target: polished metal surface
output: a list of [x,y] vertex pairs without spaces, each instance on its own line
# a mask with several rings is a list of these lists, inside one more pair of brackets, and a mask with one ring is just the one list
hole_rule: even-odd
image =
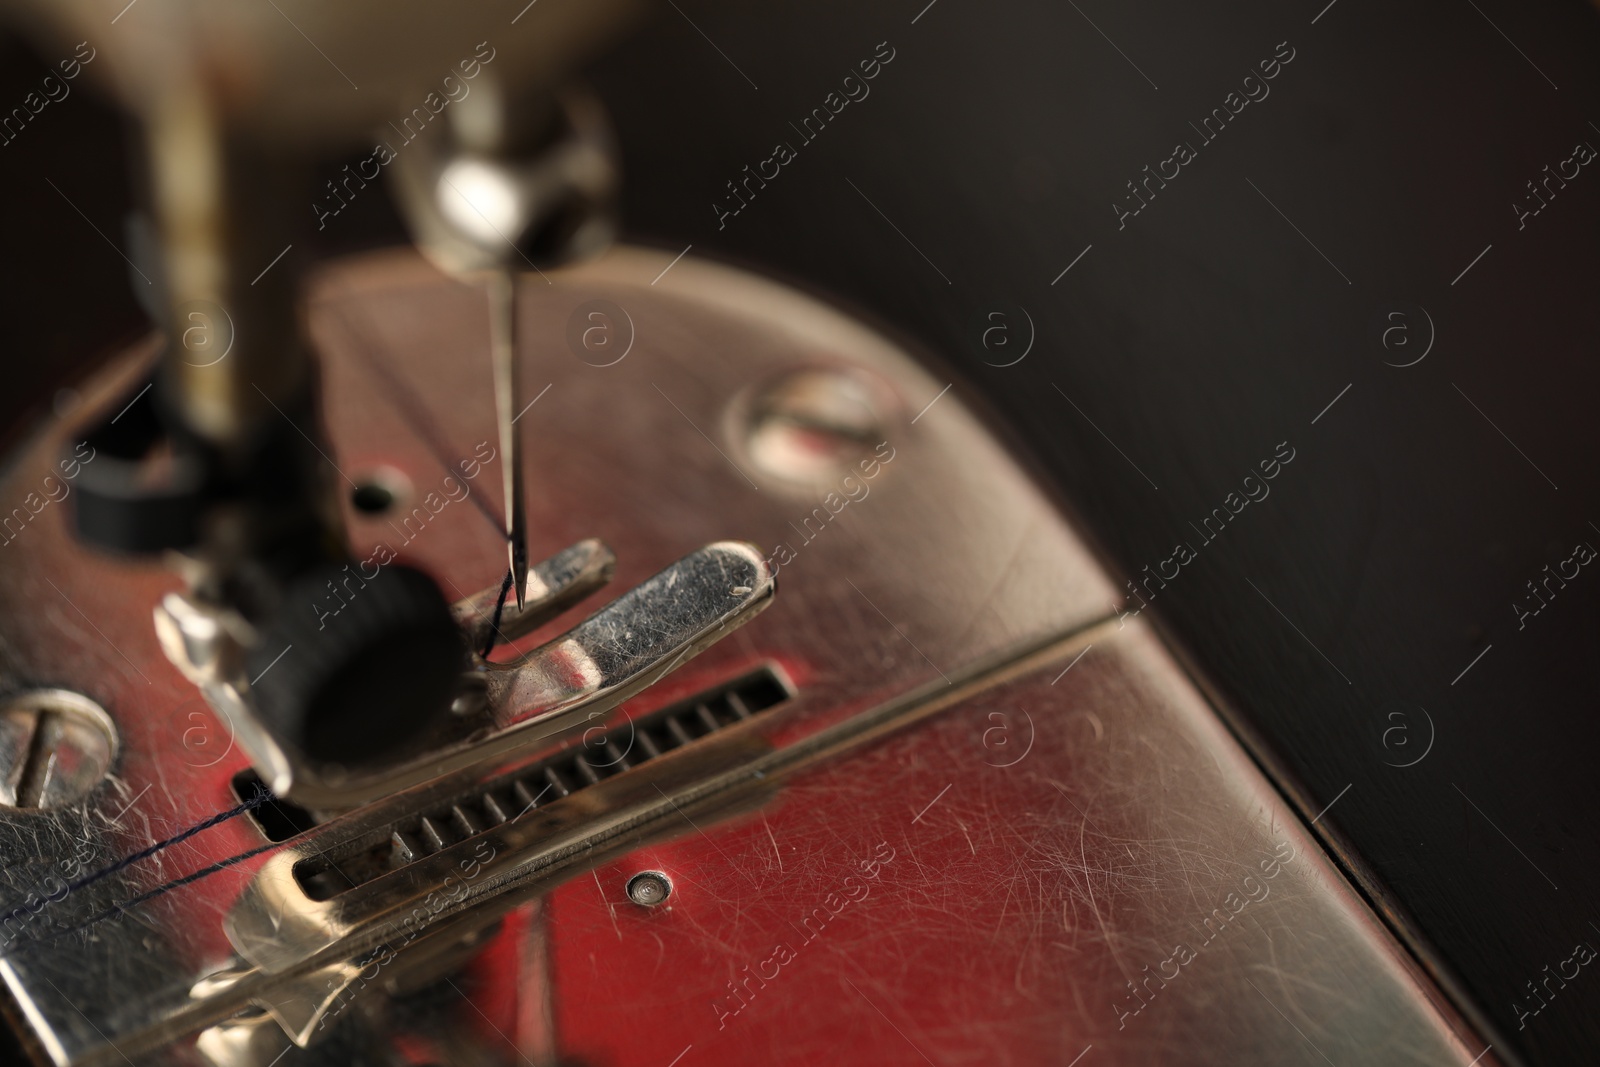
[[551,643],[533,651],[514,664],[488,664],[489,698],[493,716],[503,732],[532,725],[554,728],[560,716],[574,717],[581,713],[587,722],[630,698],[747,622],[770,604],[776,586],[758,548],[741,542],[719,542],[689,555],[628,592]]
[[[631,1011],[667,1023],[647,1033],[590,1022],[567,1029],[568,1047],[585,1062],[648,1063],[692,1046],[705,1062],[1015,1064],[1208,1065],[1467,1064],[1484,1051],[1395,947],[1283,800],[1267,785],[1145,623],[1112,621],[1014,662],[961,700],[925,714],[912,694],[884,709],[875,738],[796,770],[759,814],[601,865],[598,885],[612,886],[646,863],[677,878],[670,914],[611,907],[592,881],[575,880],[554,893],[557,965],[569,1003],[616,1002],[626,994]],[[911,728],[887,729],[895,717],[917,719]]]
[[[199,1062],[193,1036],[255,1007],[313,1048],[352,1021],[388,946],[439,953],[538,898],[548,904],[551,995],[546,1023],[510,1039],[519,1050],[543,1041],[584,1062],[669,1062],[689,1044],[709,1062],[1038,1063],[1408,1063],[1469,1064],[1483,1049],[1344,879],[1142,619],[1118,619],[1113,587],[1065,518],[961,402],[891,341],[815,300],[750,275],[687,258],[623,249],[519,294],[535,320],[592,323],[597,307],[628,355],[602,368],[584,346],[519,352],[551,391],[529,415],[524,458],[544,479],[530,516],[536,556],[593,536],[616,548],[616,583],[649,610],[618,610],[586,635],[586,656],[604,671],[618,641],[666,611],[716,618],[726,602],[677,603],[672,574],[738,601],[764,573],[783,587],[771,610],[622,705],[626,722],[771,661],[794,682],[784,705],[343,893],[313,901],[295,875],[295,864],[382,828],[386,811],[421,808],[454,781],[424,784],[273,846],[241,815],[229,779],[245,765],[227,730],[160,654],[144,608],[176,585],[164,571],[93,556],[60,534],[60,507],[44,513],[0,562],[0,672],[15,687],[68,686],[107,708],[123,738],[115,773],[78,808],[0,816],[5,901],[25,915],[0,960],[0,976],[54,1063]],[[481,502],[494,432],[480,292],[444,279],[414,255],[390,253],[349,261],[324,274],[308,313],[325,366],[331,459],[342,471],[392,467],[436,502],[407,516],[345,511],[358,556],[387,547],[461,597],[496,584],[505,567],[498,513]],[[837,434],[814,470],[843,470],[835,481],[783,476],[748,453],[755,400],[807,370],[859,380],[881,438],[841,469]],[[74,430],[55,425],[9,470],[0,493],[26,493]],[[32,911],[26,899],[61,854],[81,857],[62,897]],[[624,887],[643,870],[663,871],[673,888],[661,907],[635,907]],[[102,406],[139,371],[132,358],[93,384]],[[516,640],[515,653],[550,648],[556,621]],[[617,1025],[617,1005],[653,1024]],[[685,646],[657,634],[655,656]]]

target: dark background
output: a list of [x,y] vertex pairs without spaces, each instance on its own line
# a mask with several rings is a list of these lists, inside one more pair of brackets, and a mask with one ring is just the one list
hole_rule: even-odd
[[[1484,0],[1213,5],[938,1],[739,4],[686,0],[665,8],[595,74],[624,144],[628,236],[753,266],[839,299],[927,350],[1069,500],[1128,580],[1187,542],[1199,552],[1151,605],[1223,695],[1288,789],[1318,824],[1367,890],[1508,1058],[1551,1064],[1594,1062],[1600,1043],[1600,973],[1588,966],[1520,1030],[1513,1003],[1584,940],[1600,948],[1595,839],[1600,567],[1587,566],[1521,627],[1512,603],[1536,605],[1524,585],[1600,536],[1594,461],[1600,166],[1587,166],[1521,231],[1511,204],[1581,141],[1600,145],[1600,12],[1580,2]],[[127,247],[121,229],[129,198],[119,122],[81,90],[0,152],[6,254],[0,305],[5,381],[0,416],[12,440],[50,405],[55,388],[142,326],[121,259],[88,223]],[[814,142],[803,146],[791,128],[886,40],[896,57]],[[1211,145],[1190,129],[1286,40],[1296,57]],[[1192,529],[1284,441],[1295,460],[1209,545]],[[1184,140],[1199,156],[1121,231],[1111,204]],[[720,231],[713,202],[784,140],[799,156]],[[394,239],[399,230],[381,199],[368,197],[339,219],[337,249]],[[12,42],[0,46],[0,102],[21,99],[44,71]],[[982,344],[998,310],[1014,348]]]

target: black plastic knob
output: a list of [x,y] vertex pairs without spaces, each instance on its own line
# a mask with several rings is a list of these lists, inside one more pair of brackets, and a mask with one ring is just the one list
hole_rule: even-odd
[[366,579],[353,567],[324,564],[290,581],[279,610],[259,627],[259,640],[247,656],[246,667],[260,723],[280,741],[313,761],[355,767],[373,764],[419,744],[445,719],[466,663],[463,639],[443,596],[427,574],[393,563]]

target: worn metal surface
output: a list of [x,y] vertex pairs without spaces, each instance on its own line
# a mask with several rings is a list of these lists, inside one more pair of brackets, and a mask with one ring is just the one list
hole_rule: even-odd
[[[1257,1064],[1467,1064],[1484,1046],[1447,1022],[1286,803],[1270,789],[1142,622],[1120,631],[1114,624],[1042,667],[988,689],[937,718],[801,775],[758,815],[613,862],[557,891],[553,900],[559,1021],[569,1047],[588,1063],[666,1063],[688,1045],[700,1063],[1025,1064]],[[676,881],[670,908],[643,912],[624,897],[626,879],[637,869],[663,869]],[[651,1025],[613,1026],[612,1010]]]
[[[551,389],[527,417],[535,556],[592,535],[617,548],[617,589],[627,589],[706,541],[732,536],[774,547],[778,606],[628,706],[636,715],[772,659],[799,688],[750,749],[720,754],[721,766],[783,769],[765,808],[720,825],[710,810],[687,806],[673,843],[612,844],[588,858],[597,870],[553,893],[550,923],[556,1045],[598,1062],[668,1061],[688,1046],[726,1060],[884,1062],[1059,1062],[1081,1054],[1125,1062],[1320,1062],[1323,1055],[1374,1062],[1468,1063],[1479,1051],[1332,867],[1141,622],[1121,625],[1109,610],[1114,590],[1064,519],[956,399],[881,336],[789,289],[689,259],[626,251],[523,292],[533,321],[580,323],[524,353]],[[88,556],[64,536],[61,506],[43,509],[0,561],[0,663],[8,686],[58,685],[85,692],[117,720],[123,747],[115,776],[80,809],[0,817],[1,877],[16,933],[0,972],[57,1061],[118,1062],[168,1033],[193,1032],[256,1000],[283,1009],[290,993],[235,957],[221,919],[276,852],[243,816],[199,828],[235,804],[227,782],[243,760],[206,707],[159,654],[148,610],[174,583],[163,571]],[[443,280],[408,253],[350,262],[322,279],[309,315],[326,367],[326,408],[339,471],[399,470],[416,490],[389,519],[347,512],[358,558],[386,543],[462,597],[503,573],[503,540],[483,446],[494,437],[481,294]],[[835,368],[871,381],[885,442],[831,490],[765,477],[742,462],[744,395],[805,366]],[[460,986],[513,1044],[550,1041],[543,1011],[519,1011],[513,970],[478,965]],[[69,432],[63,427],[14,464],[0,490],[19,497],[43,479]],[[675,888],[665,906],[643,910],[625,897],[626,879],[643,869],[667,872]],[[583,339],[597,305],[628,356],[598,367]],[[313,960],[297,989],[312,997],[355,961]],[[61,866],[67,892],[35,910],[24,901]],[[99,383],[101,404],[136,371]]]

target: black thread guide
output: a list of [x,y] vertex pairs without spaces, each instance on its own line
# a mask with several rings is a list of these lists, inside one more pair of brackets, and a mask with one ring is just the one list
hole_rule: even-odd
[[[560,799],[780,705],[795,695],[783,677],[768,664],[754,671],[607,731],[599,743],[591,742],[568,749],[419,814],[410,815],[391,824],[386,838],[370,833],[344,847],[303,859],[294,866],[295,879],[310,900],[327,900],[514,819],[540,805]],[[282,833],[290,824],[282,823],[276,830]]]

